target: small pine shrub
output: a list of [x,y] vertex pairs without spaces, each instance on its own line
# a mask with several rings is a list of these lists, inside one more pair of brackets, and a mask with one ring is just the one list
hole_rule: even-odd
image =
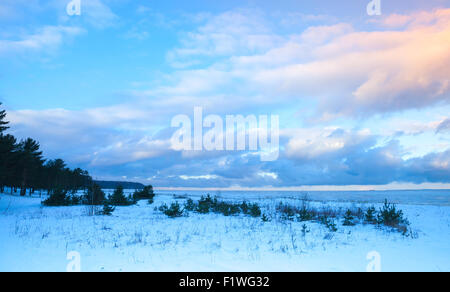
[[110,204],[114,206],[129,206],[135,204],[136,202],[130,197],[127,198],[124,194],[124,190],[122,186],[118,186],[115,190],[113,194],[109,197],[108,202]]
[[409,225],[408,221],[404,218],[402,210],[397,210],[395,204],[389,204],[386,198],[384,205],[383,206],[379,211],[379,213],[377,217],[377,222],[378,224],[392,227],[397,228],[401,227],[403,225]]
[[335,232],[337,231],[337,227],[335,221],[331,219],[326,216],[322,216],[319,221],[328,228],[331,232]]
[[355,225],[354,220],[354,218],[351,211],[348,209],[345,214],[344,216],[344,220],[343,225],[346,226],[353,226]]
[[357,218],[361,220],[364,219],[365,215],[365,214],[362,208],[360,206],[356,211],[355,215],[354,213],[353,215]]
[[67,191],[61,190],[63,189],[57,189],[59,190],[54,190],[48,198],[44,201],[41,203],[45,206],[53,206],[51,207],[60,206],[68,206],[72,205],[72,201],[70,197],[67,196]]
[[265,214],[263,214],[261,218],[263,222],[270,222],[271,221],[269,217]]
[[257,203],[254,203],[249,205],[249,215],[256,218],[256,217],[260,217],[262,213],[261,210],[261,209]]
[[209,194],[206,197],[202,196],[197,205],[197,210],[196,210],[198,213],[205,214],[209,213],[212,209],[217,203],[217,199],[213,200]]
[[332,232],[337,232],[337,227],[334,221],[335,220],[332,220],[330,219],[327,224],[328,225],[326,225],[328,229]]
[[196,210],[197,206],[193,200],[189,198],[186,202],[184,208],[187,211],[192,211]]
[[189,211],[193,211],[202,214],[206,214],[212,212],[225,215],[223,216],[232,216],[237,215],[241,213],[254,217],[260,217],[262,213],[258,203],[250,204],[246,202],[239,203],[235,203],[220,201],[216,197],[212,198],[209,194],[206,196],[202,196],[198,202],[195,202],[191,199],[187,199],[184,205],[184,210]]
[[310,228],[309,230],[306,224],[303,224],[302,227],[301,231],[302,233],[302,237],[303,237],[307,236],[305,235],[310,232]]
[[313,219],[314,217],[314,216],[311,211],[307,208],[306,204],[303,204],[301,208],[298,213],[298,217],[299,221],[309,221]]
[[243,213],[245,214],[249,214],[249,210],[250,208],[247,202],[245,201],[241,203],[240,207]]
[[111,216],[114,211],[115,211],[115,207],[113,207],[107,203],[105,203],[103,207],[103,210],[101,211],[101,215],[110,216]]
[[99,185],[95,184],[92,185],[92,186],[88,188],[88,193],[84,196],[82,200],[83,204],[88,205],[103,205],[106,199],[106,195],[105,194]]
[[167,207],[167,205],[164,205],[160,207],[160,211],[161,211],[166,215],[171,218],[173,218],[182,217],[184,212],[178,202],[174,202],[176,203],[172,203],[170,207]]
[[281,201],[277,207],[277,211],[281,213],[281,218],[284,220],[294,221],[296,214],[296,210],[292,206],[285,204],[284,205]]
[[81,198],[78,196],[74,194],[73,194],[69,196],[70,205],[80,205],[81,203]]
[[377,222],[376,214],[376,210],[375,207],[372,206],[368,208],[364,215],[364,221],[370,224],[376,224]]
[[217,213],[222,214],[225,216],[230,216],[238,214],[241,212],[240,206],[235,204],[224,202],[217,202],[217,201],[213,203],[212,207],[214,212]]
[[153,188],[153,186],[149,185],[150,186],[146,186],[141,190],[140,191],[136,190],[133,194],[133,199],[134,201],[145,200],[153,200],[155,196]]

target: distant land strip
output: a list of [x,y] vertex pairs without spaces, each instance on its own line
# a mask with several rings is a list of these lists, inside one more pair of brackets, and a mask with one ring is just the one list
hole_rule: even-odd
[[140,183],[133,182],[113,181],[100,181],[96,180],[93,182],[97,184],[103,189],[114,189],[118,187],[118,186],[122,186],[125,189],[143,189],[144,187],[144,185]]

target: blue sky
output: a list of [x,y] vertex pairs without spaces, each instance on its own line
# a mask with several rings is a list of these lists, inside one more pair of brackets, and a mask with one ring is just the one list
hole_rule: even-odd
[[[61,157],[71,165],[86,168],[95,178],[134,180],[159,187],[222,188],[287,188],[330,186],[352,189],[407,187],[449,187],[450,179],[450,13],[448,1],[381,1],[381,16],[368,16],[365,9],[370,0],[333,1],[174,1],[81,0],[81,16],[68,16],[65,9],[70,0],[0,0],[0,98],[12,123],[11,133],[23,138],[30,136],[40,141],[47,158]],[[170,138],[174,131],[170,126],[171,119],[178,114],[192,115],[195,106],[201,106],[206,114],[228,115],[271,114],[280,116],[280,158],[272,162],[263,162],[251,153],[234,151],[188,153],[173,151],[170,146]]]

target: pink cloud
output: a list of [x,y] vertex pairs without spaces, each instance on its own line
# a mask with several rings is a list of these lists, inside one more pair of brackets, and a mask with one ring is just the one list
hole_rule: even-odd
[[[320,106],[319,111],[327,118],[344,115],[363,115],[426,107],[437,103],[450,101],[450,8],[427,13],[419,13],[405,17],[391,16],[387,17],[389,23],[405,23],[407,18],[411,18],[410,23],[402,30],[384,30],[370,32],[349,30],[342,34],[333,34],[335,27],[320,27],[321,34],[315,36],[307,33],[310,37],[301,39],[303,48],[310,48],[311,52],[304,52],[312,56],[311,60],[293,63],[269,69],[262,69],[254,75],[254,81],[270,91],[277,90],[294,97],[303,98],[307,96],[319,100]],[[323,36],[329,30],[331,38],[322,44]]]

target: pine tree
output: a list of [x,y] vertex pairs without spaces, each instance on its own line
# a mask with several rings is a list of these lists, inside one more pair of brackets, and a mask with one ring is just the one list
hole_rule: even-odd
[[364,218],[365,216],[365,221],[369,223],[375,223],[377,222],[376,217],[376,211],[375,207],[371,206],[366,212]]
[[145,186],[143,190],[140,191],[136,190],[133,195],[133,198],[135,201],[147,199],[148,200],[153,200],[153,199],[155,195],[153,190],[153,186],[149,185],[150,186]]
[[92,186],[88,188],[88,192],[84,199],[84,203],[88,205],[101,205],[105,202],[106,198],[106,196],[102,189],[101,189],[99,185],[95,184],[92,185]]
[[[85,189],[92,184],[92,179],[87,171],[84,171],[78,168],[74,170],[67,168],[65,163],[62,159],[51,160],[46,165],[38,142],[29,138],[18,143],[15,137],[11,135],[5,135],[3,132],[8,129],[9,122],[5,121],[6,112],[2,109],[0,112],[0,192],[4,192],[5,187],[11,187],[11,194],[20,188],[22,197],[26,194],[28,188],[32,194],[35,190],[47,190],[49,194],[56,190],[71,192],[72,195],[81,189]],[[102,195],[101,189],[95,191],[94,202],[101,201],[99,204],[103,204],[104,194]]]
[[346,226],[353,226],[355,225],[353,221],[354,219],[354,218],[350,210],[348,209],[346,213],[345,213],[343,225]]
[[[4,120],[6,116],[6,112],[5,110],[1,110],[0,113],[0,133],[2,133],[10,127],[5,126],[10,123],[6,121],[4,121]],[[3,104],[1,103],[0,103],[1,106]]]
[[109,199],[109,203],[114,206],[128,206],[134,204],[134,201],[132,200],[127,199],[124,194],[124,190],[122,186],[118,186],[115,190],[114,192]]
[[12,184],[14,169],[16,166],[16,161],[18,156],[16,152],[18,147],[16,138],[10,134],[6,135],[0,134],[0,191],[4,193],[4,187],[8,185],[11,186]]
[[114,211],[115,211],[115,207],[113,207],[106,202],[103,207],[103,209],[101,213],[103,215],[107,216],[111,216]]
[[47,162],[45,166],[46,172],[46,182],[48,192],[51,193],[61,184],[62,180],[62,175],[65,169],[66,169],[66,165],[64,161],[60,159],[54,159],[56,160],[51,160]]
[[28,138],[19,144],[20,161],[20,167],[21,173],[19,174],[21,179],[21,191],[20,196],[25,196],[27,188],[32,187],[32,183],[34,183],[33,178],[36,176],[37,172],[36,170],[43,165],[44,160],[42,155],[42,151],[39,151],[40,147],[39,143],[32,139]]

